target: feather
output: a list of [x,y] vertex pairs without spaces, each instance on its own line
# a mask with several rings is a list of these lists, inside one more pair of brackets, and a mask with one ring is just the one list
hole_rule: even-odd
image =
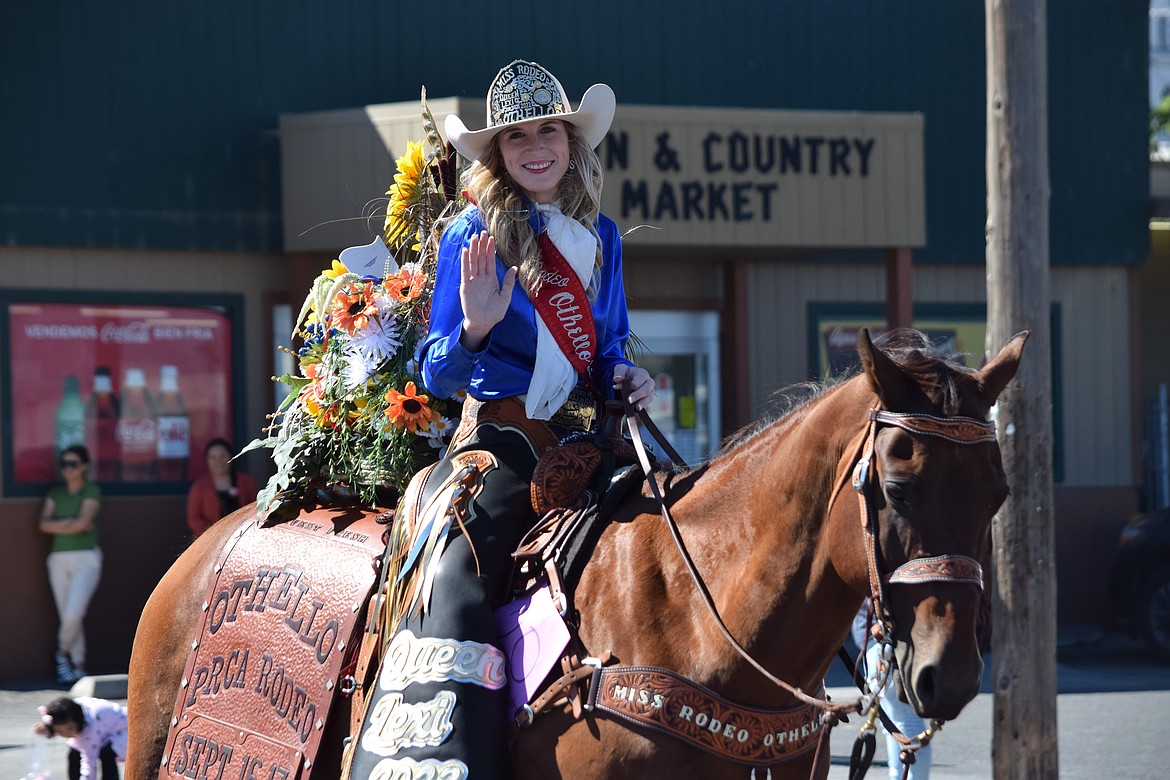
[[[409,575],[427,542],[436,523],[436,517],[438,506],[437,502],[428,503],[426,515],[420,523],[418,528],[413,531],[410,546],[408,550],[397,580],[401,580]],[[445,504],[441,507],[445,510]]]
[[421,106],[424,131],[434,153],[439,154],[444,150],[445,144],[437,128],[437,124],[426,100],[426,89],[424,84],[421,91]]

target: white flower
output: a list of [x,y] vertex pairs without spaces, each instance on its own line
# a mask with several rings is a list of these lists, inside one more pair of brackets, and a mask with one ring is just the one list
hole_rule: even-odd
[[355,390],[363,386],[375,373],[380,363],[377,357],[368,353],[359,350],[355,350],[346,355],[344,373],[345,385],[348,390]]
[[452,420],[441,416],[434,420],[424,429],[419,430],[418,434],[426,439],[432,448],[438,449],[444,446],[444,440],[452,434],[454,428]]
[[389,296],[384,293],[384,288],[379,285],[377,288],[379,292],[373,297],[372,302],[378,310],[380,318],[390,319],[394,317],[394,302]]
[[351,339],[351,343],[354,350],[364,353],[377,362],[380,363],[393,358],[401,344],[399,323],[388,310],[374,318],[370,319],[368,327],[355,333]]

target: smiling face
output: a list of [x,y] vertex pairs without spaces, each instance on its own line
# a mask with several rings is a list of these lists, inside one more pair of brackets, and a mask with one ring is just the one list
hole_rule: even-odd
[[509,127],[498,134],[497,139],[506,170],[515,182],[537,203],[552,203],[555,199],[557,186],[568,170],[570,158],[568,132],[563,121],[556,119],[536,119]]

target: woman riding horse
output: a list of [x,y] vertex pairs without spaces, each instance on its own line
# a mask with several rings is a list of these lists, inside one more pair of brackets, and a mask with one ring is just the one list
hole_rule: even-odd
[[[615,108],[613,92],[603,83],[589,88],[575,111],[559,81],[540,64],[517,60],[498,71],[487,92],[488,127],[470,132],[454,114],[445,121],[449,140],[471,164],[463,180],[471,205],[447,224],[440,245],[429,332],[422,347],[422,375],[427,389],[439,398],[467,391],[463,417],[439,472],[471,451],[489,453],[491,465],[479,469],[469,514],[443,553],[428,609],[400,626],[385,664],[402,667],[382,671],[400,682],[375,694],[354,759],[354,776],[363,777],[376,770],[387,774],[426,760],[445,777],[495,778],[512,776],[506,733],[510,720],[500,679],[405,667],[409,659],[436,647],[480,654],[486,667],[504,666],[491,610],[500,604],[511,568],[510,554],[536,520],[529,498],[529,482],[540,454],[568,435],[593,430],[599,401],[625,379],[633,386],[629,401],[644,408],[654,394],[654,380],[623,357],[628,328],[618,227],[599,211],[603,167],[594,150],[609,128]],[[382,738],[385,723],[422,706],[444,725],[421,739]],[[393,707],[379,703],[392,695]]]

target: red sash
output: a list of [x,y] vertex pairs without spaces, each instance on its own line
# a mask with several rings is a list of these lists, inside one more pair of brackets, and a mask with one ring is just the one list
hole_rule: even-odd
[[537,238],[542,254],[541,286],[533,301],[535,309],[576,372],[584,378],[589,379],[589,367],[597,352],[596,328],[586,290],[575,271],[546,234],[542,234]]

